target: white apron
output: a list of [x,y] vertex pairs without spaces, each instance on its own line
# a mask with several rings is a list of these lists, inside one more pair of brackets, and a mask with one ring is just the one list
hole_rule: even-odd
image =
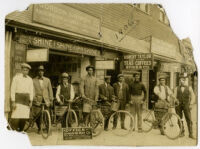
[[16,109],[12,111],[11,118],[18,119],[29,119],[30,111],[30,107],[28,106],[16,103]]

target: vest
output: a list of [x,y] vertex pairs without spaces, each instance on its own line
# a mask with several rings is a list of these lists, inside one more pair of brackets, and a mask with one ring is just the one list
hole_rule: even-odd
[[65,100],[69,100],[70,98],[71,83],[70,85],[69,83],[67,87],[66,87],[62,84],[61,83],[61,88],[60,95],[63,95],[65,99]]
[[185,87],[184,91],[182,93],[180,85],[177,89],[177,99],[178,99],[180,103],[185,104],[189,104],[190,100],[190,98],[189,87]]

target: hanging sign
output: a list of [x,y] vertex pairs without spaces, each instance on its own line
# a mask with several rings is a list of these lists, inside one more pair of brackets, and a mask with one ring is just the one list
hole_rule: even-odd
[[43,62],[48,61],[49,55],[49,50],[47,49],[30,49],[32,50],[27,50],[26,61],[29,62]]
[[111,70],[115,69],[115,62],[112,60],[98,60],[97,59],[95,68],[98,69],[104,69],[102,70],[111,69]]
[[136,54],[128,55],[124,55],[124,69],[127,70],[135,70],[148,69],[152,69],[153,67],[153,54],[151,53],[147,53],[143,54]]

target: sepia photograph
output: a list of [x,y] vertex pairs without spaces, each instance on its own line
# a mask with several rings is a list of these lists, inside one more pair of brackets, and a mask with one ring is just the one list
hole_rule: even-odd
[[70,145],[89,146],[197,146],[198,142],[198,71],[193,55],[194,49],[190,37],[179,39],[172,28],[166,11],[161,4],[144,3],[36,3],[30,5],[23,11],[15,11],[8,13],[5,17],[5,73],[5,84],[4,113],[7,124],[7,130],[27,135],[32,146]]

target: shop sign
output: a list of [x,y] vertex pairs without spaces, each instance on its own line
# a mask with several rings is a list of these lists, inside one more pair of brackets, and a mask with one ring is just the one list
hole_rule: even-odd
[[20,43],[34,45],[34,46],[46,48],[51,49],[55,49],[68,52],[80,54],[94,56],[100,56],[100,51],[96,49],[90,47],[77,45],[77,44],[68,43],[60,41],[48,39],[41,37],[34,36],[30,35],[23,35],[23,34],[19,36],[19,38],[18,42]]
[[165,72],[181,72],[181,65],[177,63],[161,63],[160,71]]
[[124,66],[125,70],[135,70],[148,69],[152,69],[153,67],[153,54],[151,53],[147,53],[143,54],[139,54],[125,55],[124,58]]
[[106,69],[104,70],[108,69],[112,69],[111,70],[115,69],[115,64],[114,60],[98,60],[97,62],[96,60],[96,64],[95,68],[98,69]]
[[83,139],[92,139],[92,129],[89,127],[67,127],[69,128],[64,128],[63,131],[63,140],[68,140]]
[[49,50],[47,49],[30,49],[32,50],[27,50],[26,59],[27,62],[43,62],[48,61],[49,57]]
[[90,15],[84,12],[80,11],[65,4],[35,4],[33,8],[33,22],[39,23],[57,28],[88,36],[99,39],[100,38],[99,34],[100,30],[100,19]]
[[175,45],[170,44],[162,40],[158,39],[154,37],[152,37],[151,50],[152,53],[163,56],[171,58],[175,58],[177,49]]

